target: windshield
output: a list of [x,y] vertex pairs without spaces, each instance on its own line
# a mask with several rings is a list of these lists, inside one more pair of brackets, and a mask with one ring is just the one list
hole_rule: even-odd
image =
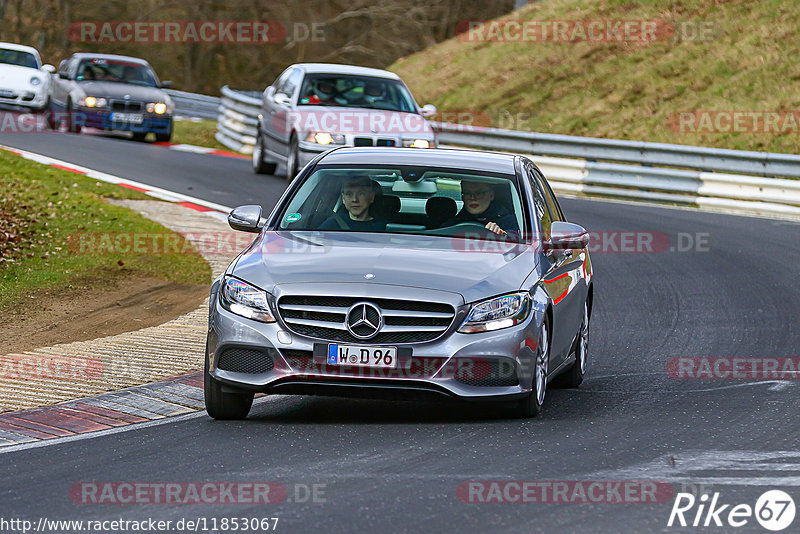
[[306,75],[302,86],[298,102],[299,105],[335,106],[358,107],[392,111],[417,112],[412,98],[405,86],[399,81],[384,78],[344,75],[319,74]]
[[148,66],[132,62],[117,60],[95,58],[82,61],[78,67],[76,80],[81,81],[109,81],[143,86],[156,87],[157,85],[154,73]]
[[36,57],[32,54],[24,51],[4,49],[0,49],[0,64],[7,64],[38,69],[39,67]]
[[484,239],[502,239],[517,242],[524,240],[528,226],[515,176],[450,169],[404,166],[380,167],[351,167],[325,166],[316,169],[290,199],[280,219],[279,229],[317,231],[397,233]]

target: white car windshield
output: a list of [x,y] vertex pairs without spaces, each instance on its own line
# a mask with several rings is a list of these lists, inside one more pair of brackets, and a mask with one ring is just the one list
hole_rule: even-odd
[[382,110],[408,112],[417,112],[412,97],[402,83],[396,80],[374,77],[347,75],[323,74],[310,74],[305,77],[298,100],[299,105],[359,107]]
[[40,67],[35,56],[31,53],[18,50],[0,49],[0,64],[7,64],[37,69]]
[[281,216],[278,228],[288,230],[395,233],[490,239],[501,238],[516,242],[524,239],[528,226],[516,178],[508,175],[450,169],[404,166],[388,168],[331,166],[318,168],[295,192]]

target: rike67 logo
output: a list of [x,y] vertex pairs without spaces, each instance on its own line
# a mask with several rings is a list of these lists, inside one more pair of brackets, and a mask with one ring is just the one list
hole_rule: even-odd
[[737,528],[752,524],[753,518],[762,527],[771,531],[782,531],[793,523],[796,513],[796,507],[792,497],[782,490],[769,490],[761,495],[756,501],[754,506],[744,503],[734,505],[720,502],[720,492],[715,492],[711,497],[704,493],[698,499],[691,493],[678,493],[672,507],[667,526],[696,527],[726,527],[726,531],[731,528]]

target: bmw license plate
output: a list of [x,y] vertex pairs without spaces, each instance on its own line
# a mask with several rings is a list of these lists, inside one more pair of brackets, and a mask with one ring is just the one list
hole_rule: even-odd
[[328,350],[327,363],[331,365],[342,365],[366,367],[389,368],[397,368],[397,351],[396,347],[378,347],[372,346],[350,345],[328,344]]
[[127,113],[111,113],[111,122],[121,122],[139,124],[143,122],[143,114]]

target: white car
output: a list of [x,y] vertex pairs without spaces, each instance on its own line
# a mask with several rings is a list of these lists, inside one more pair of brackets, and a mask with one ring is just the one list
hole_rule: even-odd
[[13,106],[19,106],[37,111],[46,109],[48,104],[51,80],[51,75],[55,70],[54,66],[47,64],[43,65],[38,51],[31,47],[12,43],[0,42],[0,105]]

